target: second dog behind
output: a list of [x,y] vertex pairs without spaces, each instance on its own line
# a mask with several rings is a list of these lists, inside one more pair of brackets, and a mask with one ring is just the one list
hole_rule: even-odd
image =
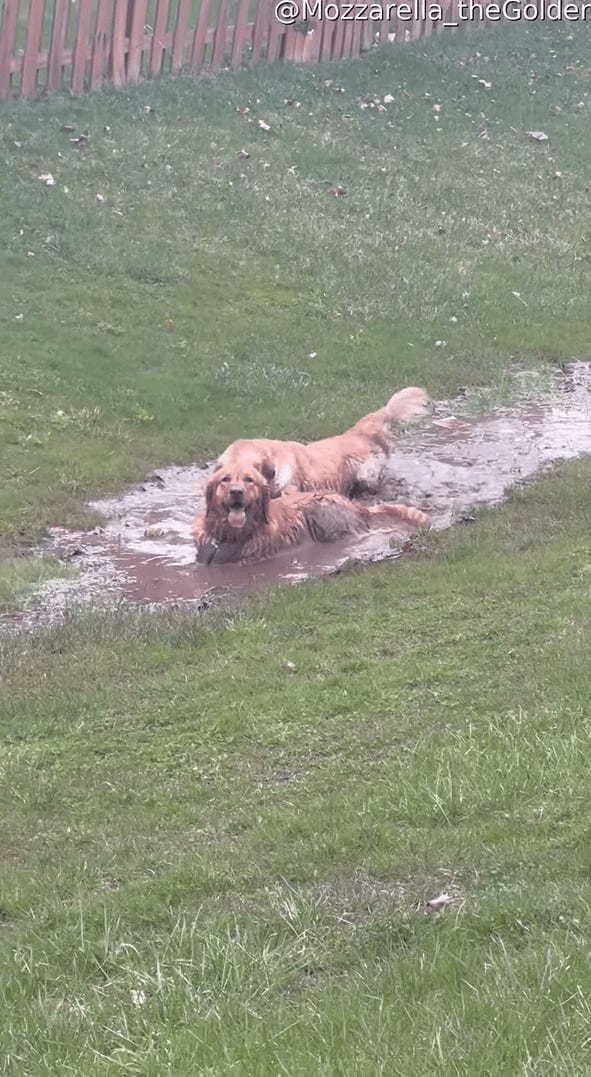
[[267,439],[239,440],[231,444],[221,456],[207,485],[208,494],[221,482],[231,482],[233,486],[246,486],[255,477],[267,482],[271,497],[276,497],[283,492],[320,490],[337,492],[349,497],[359,489],[377,492],[384,467],[393,446],[391,425],[426,414],[427,397],[423,388],[409,387],[395,393],[384,407],[363,417],[345,433],[307,444]]

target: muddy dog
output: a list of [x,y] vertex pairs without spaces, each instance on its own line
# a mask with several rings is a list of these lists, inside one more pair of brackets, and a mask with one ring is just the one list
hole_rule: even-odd
[[268,483],[253,470],[253,475],[245,477],[244,483],[235,484],[229,479],[208,487],[205,514],[198,516],[193,523],[193,535],[197,549],[197,561],[202,564],[257,561],[270,557],[287,547],[299,545],[307,538],[317,542],[334,542],[344,537],[403,522],[419,526],[427,522],[427,516],[418,510],[394,503],[381,503],[370,507],[333,492],[309,492],[287,493],[272,500]]
[[240,440],[233,443],[222,454],[207,485],[208,493],[220,483],[244,490],[250,482],[264,480],[272,498],[285,492],[318,490],[336,492],[349,497],[362,490],[377,493],[384,466],[393,446],[392,424],[420,416],[426,413],[427,397],[423,389],[410,387],[397,392],[384,407],[365,416],[343,434],[307,444],[264,439]]

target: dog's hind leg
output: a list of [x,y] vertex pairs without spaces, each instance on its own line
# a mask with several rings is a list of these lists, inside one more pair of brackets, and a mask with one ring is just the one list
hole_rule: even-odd
[[416,526],[422,526],[428,522],[428,516],[420,510],[397,503],[380,503],[374,506],[364,506],[360,507],[368,514],[366,518],[370,526],[377,526],[396,522],[406,522]]
[[381,450],[373,452],[365,459],[352,468],[353,480],[350,490],[350,496],[355,496],[359,493],[375,494],[380,490],[388,454]]

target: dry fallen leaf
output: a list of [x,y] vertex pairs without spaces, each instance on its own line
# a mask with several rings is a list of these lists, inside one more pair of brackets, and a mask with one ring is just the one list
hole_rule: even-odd
[[441,894],[427,902],[426,907],[428,910],[435,911],[439,910],[455,902],[456,899],[453,896],[446,893],[441,893]]
[[520,292],[516,291],[512,291],[512,295],[519,300],[522,304],[526,306],[528,305],[524,299],[521,296]]
[[54,186],[56,182],[52,174],[50,173],[38,175],[38,179],[42,182],[47,186]]
[[346,193],[344,188],[341,186],[336,186],[329,189],[327,193],[336,197],[341,197]]
[[492,88],[492,83],[484,79],[479,79],[478,82],[480,86],[481,84],[484,88],[488,89]]
[[271,128],[269,124],[262,120],[259,120],[258,123],[259,128],[267,132],[271,130]]
[[243,149],[241,149],[238,153],[238,157],[243,160],[249,159],[251,154],[247,151]]
[[548,141],[548,136],[544,132],[536,131],[531,131],[527,133],[530,141],[538,143],[542,143]]
[[482,140],[489,140],[489,135],[488,130],[486,126],[481,126],[481,127],[479,131],[479,138]]
[[63,124],[61,128],[62,131],[67,133],[71,133],[75,131],[76,129],[74,125],[67,124]]
[[393,95],[391,94],[386,94],[383,99],[383,103],[387,105],[388,104],[393,103],[395,99]]
[[296,673],[297,669],[296,665],[290,661],[285,661],[283,664],[283,668],[287,671],[291,673]]
[[102,204],[105,200],[104,196],[100,193],[97,193],[95,197],[96,197],[96,201]]

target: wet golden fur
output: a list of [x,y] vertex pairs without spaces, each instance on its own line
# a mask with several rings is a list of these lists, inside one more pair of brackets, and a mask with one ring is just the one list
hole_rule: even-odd
[[197,559],[200,563],[247,562],[269,558],[283,548],[297,545],[307,538],[317,542],[335,541],[349,535],[367,532],[373,528],[403,522],[417,526],[427,522],[427,516],[419,511],[402,505],[387,503],[368,506],[350,500],[334,492],[289,493],[277,498],[271,498],[268,484],[262,474],[253,468],[242,493],[238,494],[238,487],[222,482],[208,486],[206,512],[195,519],[193,526],[193,534],[197,549]]
[[333,491],[349,496],[361,488],[374,492],[378,489],[382,471],[393,445],[390,425],[424,414],[428,400],[423,389],[410,387],[397,392],[384,407],[365,416],[345,433],[308,444],[262,439],[236,441],[228,447],[219,459],[208,486],[227,476],[237,483],[243,483],[247,475],[255,471],[265,478],[272,498],[286,491],[305,491],[316,490]]

